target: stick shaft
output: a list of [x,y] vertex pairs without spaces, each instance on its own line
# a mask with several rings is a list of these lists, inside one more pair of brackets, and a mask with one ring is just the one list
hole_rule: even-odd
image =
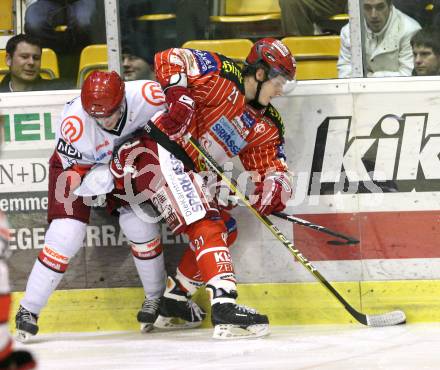
[[273,212],[272,215],[291,222],[297,224],[304,226],[329,235],[343,239],[352,244],[356,244],[359,243],[359,240],[353,238],[338,232],[332,230],[320,225],[314,224],[306,220],[290,215],[280,212]]
[[366,315],[363,314],[355,310],[319,272],[286,237],[266,216],[260,214],[251,204],[247,196],[240,191],[227,177],[224,173],[223,170],[209,154],[204,150],[196,140],[191,137],[186,138],[208,164],[223,180],[227,185],[243,202],[261,222],[291,253],[326,289],[335,297],[356,320],[365,325],[368,325]]

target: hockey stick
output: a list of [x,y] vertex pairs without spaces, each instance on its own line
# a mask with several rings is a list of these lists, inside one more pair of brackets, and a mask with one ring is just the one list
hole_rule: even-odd
[[326,242],[329,244],[334,245],[351,245],[358,244],[360,241],[353,238],[337,232],[331,230],[323,226],[318,225],[297,217],[280,212],[273,212],[272,215],[291,222],[297,224],[313,229],[317,231],[325,233],[345,240],[345,241],[332,240]]
[[367,315],[355,310],[320,273],[287,238],[266,216],[260,214],[251,204],[247,196],[239,191],[239,190],[228,178],[224,173],[222,169],[216,162],[201,146],[197,141],[188,134],[184,137],[192,146],[204,159],[207,163],[223,180],[227,185],[243,202],[252,212],[291,253],[306,269],[310,271],[315,278],[339,301],[350,314],[354,318],[360,323],[368,326],[379,327],[396,325],[406,323],[406,318],[405,313],[399,310],[388,312],[383,314]]

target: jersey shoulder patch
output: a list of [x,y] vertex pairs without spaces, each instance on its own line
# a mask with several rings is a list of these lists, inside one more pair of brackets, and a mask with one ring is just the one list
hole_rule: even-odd
[[193,57],[197,64],[199,70],[199,74],[203,76],[204,75],[208,73],[217,71],[219,69],[217,61],[214,56],[215,55],[210,52],[201,50],[193,49],[189,49],[193,56]]
[[218,54],[221,64],[220,76],[235,83],[240,92],[244,95],[245,94],[244,83],[244,78],[242,74],[242,71],[239,65],[232,60],[220,54]]
[[71,114],[63,118],[61,122],[60,129],[60,135],[67,143],[72,144],[76,142],[81,139],[84,133],[84,119],[80,117],[80,115]]

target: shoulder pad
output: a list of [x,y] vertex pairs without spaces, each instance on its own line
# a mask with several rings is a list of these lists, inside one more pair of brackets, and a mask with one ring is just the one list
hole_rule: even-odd
[[274,105],[269,104],[266,109],[264,114],[264,118],[265,117],[269,118],[272,123],[277,127],[280,134],[280,137],[283,138],[285,134],[285,127],[281,116],[277,109],[273,106]]

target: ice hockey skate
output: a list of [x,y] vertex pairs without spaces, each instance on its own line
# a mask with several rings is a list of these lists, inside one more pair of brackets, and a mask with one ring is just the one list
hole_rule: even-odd
[[159,314],[159,310],[160,298],[155,298],[151,299],[145,298],[141,308],[137,315],[137,319],[141,324],[141,333],[147,333],[153,329],[153,325],[157,318]]
[[227,291],[221,288],[215,287],[211,285],[207,285],[206,289],[210,292],[212,298],[211,315],[211,320],[214,327],[213,339],[241,339],[262,337],[269,334],[269,322],[267,316],[259,314],[256,310],[243,305],[239,305],[235,301],[238,293],[234,290]]
[[168,277],[166,290],[160,304],[159,316],[154,324],[154,326],[158,328],[172,330],[194,328],[200,326],[206,315],[205,311],[199,307],[196,303],[192,301],[184,291],[180,289],[177,280],[171,277]]
[[38,315],[34,314],[26,309],[20,305],[20,306],[15,318],[16,320],[16,340],[21,342],[25,342],[29,340],[33,336],[35,336],[38,332],[39,328],[37,324],[38,319]]

